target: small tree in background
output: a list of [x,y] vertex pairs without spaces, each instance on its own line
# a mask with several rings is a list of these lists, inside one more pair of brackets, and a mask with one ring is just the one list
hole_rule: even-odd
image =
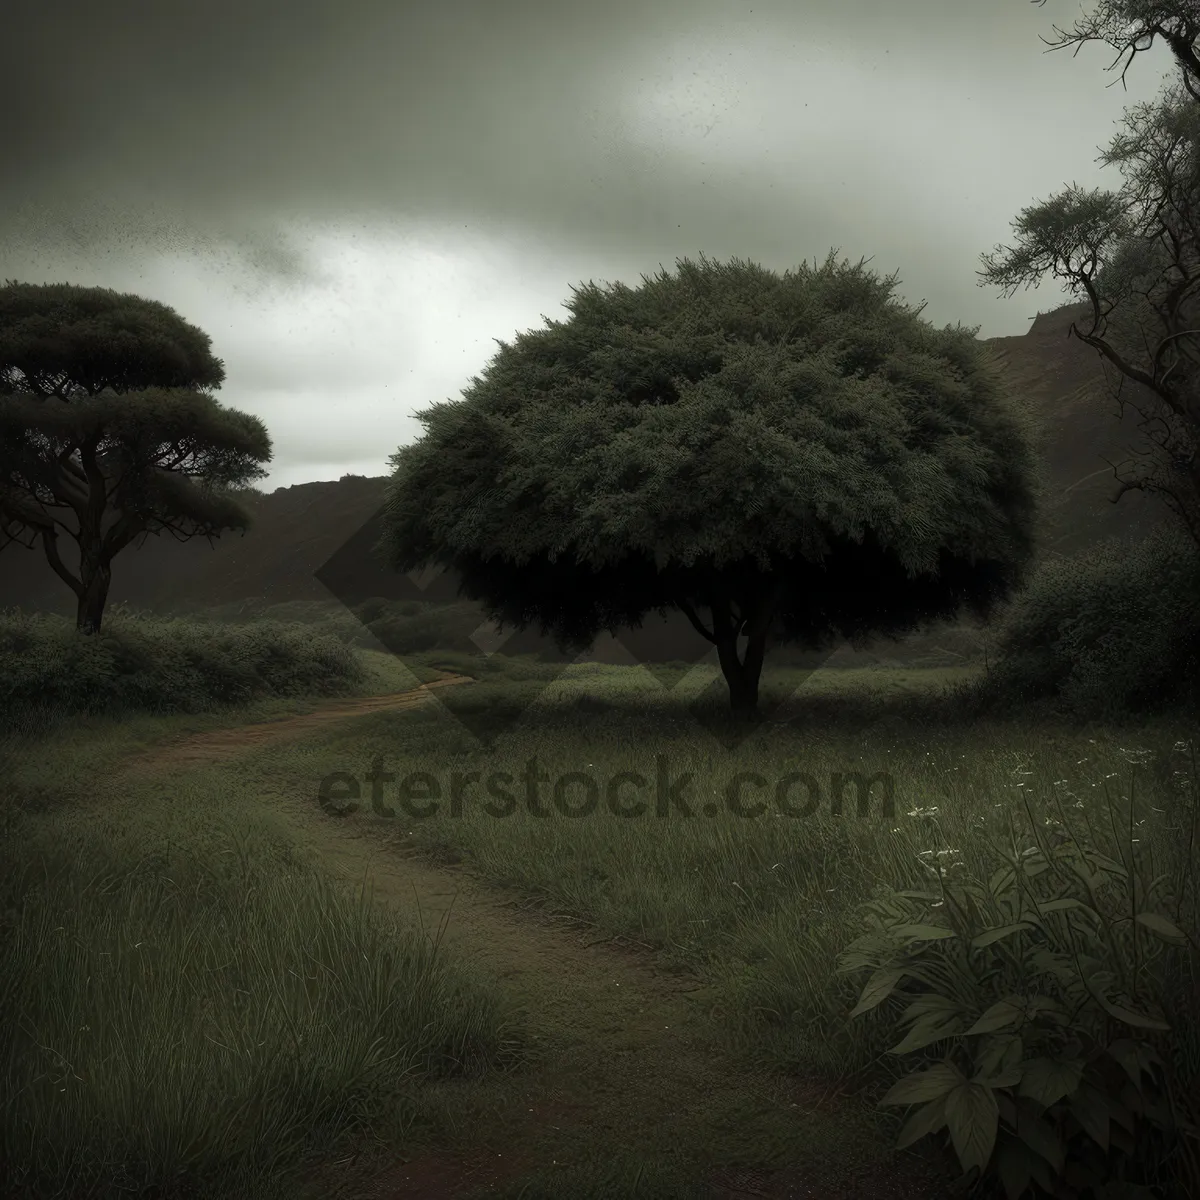
[[[31,550],[39,540],[51,567],[77,595],[77,628],[87,635],[100,630],[115,555],[139,538],[167,530],[180,539],[249,527],[250,519],[231,491],[267,474],[259,465],[271,459],[270,438],[260,419],[222,406],[198,388],[219,386],[224,381],[224,364],[210,354],[211,339],[164,304],[111,290],[62,284],[41,286],[8,282],[0,292],[0,551],[15,541]],[[79,544],[78,576],[70,573],[56,546],[60,530]]]
[[[984,256],[980,284],[999,285],[1007,296],[1052,274],[1092,304],[1090,329],[1073,324],[1069,333],[1096,349],[1114,377],[1116,399],[1137,411],[1149,449],[1135,451],[1135,459],[1115,467],[1114,503],[1132,489],[1159,496],[1200,548],[1200,59],[1193,48],[1200,37],[1200,11],[1191,0],[1105,0],[1070,32],[1056,29],[1059,39],[1051,49],[1101,40],[1119,52],[1110,70],[1128,53],[1121,81],[1137,53],[1148,50],[1160,36],[1176,58],[1182,74],[1157,103],[1139,105],[1125,114],[1126,133],[1118,134],[1098,162],[1120,166],[1127,182],[1120,193],[1071,187],[1048,200],[1023,210],[1013,225],[1018,241]],[[1144,405],[1123,394],[1127,380],[1145,388]]]
[[855,645],[956,616],[964,606],[983,619],[1020,584],[1033,552],[1037,481],[1026,417],[1004,394],[973,328],[936,330],[890,297],[896,278],[881,280],[830,255],[822,268],[778,275],[751,263],[682,262],[639,287],[585,285],[566,304],[572,316],[507,343],[459,400],[424,410],[425,437],[395,454],[379,549],[393,568],[407,572],[436,563],[460,573],[463,593],[482,604],[490,620],[553,634],[561,649],[585,650],[600,631],[639,626],[646,612],[678,608],[717,651],[735,713],[754,712],[768,636],[819,651],[847,638]]

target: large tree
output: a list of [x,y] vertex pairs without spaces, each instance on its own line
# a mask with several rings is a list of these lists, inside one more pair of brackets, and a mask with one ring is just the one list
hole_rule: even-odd
[[[1007,295],[1052,275],[1091,303],[1090,329],[1073,322],[1069,332],[1101,354],[1121,412],[1127,404],[1136,412],[1148,449],[1134,451],[1136,461],[1114,465],[1114,503],[1132,489],[1159,496],[1200,547],[1200,62],[1194,48],[1200,33],[1200,12],[1193,1],[1107,0],[1069,32],[1060,30],[1052,49],[1102,40],[1119,52],[1110,70],[1129,52],[1121,80],[1137,52],[1148,50],[1158,36],[1168,43],[1182,74],[1155,104],[1143,104],[1125,112],[1125,132],[1117,135],[1099,161],[1120,167],[1126,183],[1119,193],[1070,187],[1048,200],[1025,209],[1013,224],[1017,243],[984,256],[980,285],[999,285]],[[1125,394],[1124,383],[1141,384],[1144,399]]]
[[[221,406],[201,388],[217,387],[224,381],[224,364],[211,355],[211,339],[162,303],[107,289],[8,282],[0,292],[0,551],[14,542],[32,550],[39,541],[50,565],[77,596],[77,628],[88,635],[100,630],[115,555],[137,539],[167,531],[180,539],[248,528],[250,520],[233,491],[266,473],[258,464],[271,460],[270,438],[259,418]],[[64,563],[56,541],[63,530],[79,545],[77,575]]]
[[895,283],[833,259],[779,276],[752,263],[682,262],[639,287],[583,285],[566,304],[572,315],[506,343],[460,399],[422,411],[425,435],[395,454],[379,551],[400,572],[440,564],[461,574],[463,592],[500,624],[551,632],[562,649],[584,650],[600,631],[637,626],[648,612],[678,608],[717,650],[735,712],[753,712],[768,636],[820,650],[848,637],[856,646],[877,635],[896,637],[968,607],[982,619],[1022,581],[1033,550],[1037,482],[1026,418],[1006,397],[972,329],[935,329],[889,297]]

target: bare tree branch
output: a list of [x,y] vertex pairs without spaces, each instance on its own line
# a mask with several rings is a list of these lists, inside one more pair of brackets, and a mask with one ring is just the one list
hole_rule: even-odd
[[[1164,36],[1185,74],[1155,105],[1144,104],[1126,112],[1125,126],[1099,161],[1120,167],[1126,182],[1120,194],[1071,186],[1053,198],[1023,210],[1013,225],[1018,241],[982,257],[981,282],[1000,285],[1008,295],[1051,274],[1090,302],[1091,329],[1072,323],[1068,333],[1095,349],[1120,378],[1115,393],[1121,415],[1128,403],[1140,416],[1140,428],[1151,447],[1151,464],[1130,479],[1114,466],[1119,483],[1113,502],[1134,489],[1159,495],[1200,544],[1200,288],[1200,109],[1191,80],[1200,81],[1200,61],[1192,46],[1200,32],[1200,13],[1179,13],[1180,6],[1141,0],[1135,4],[1106,1],[1057,46],[1099,39],[1124,50],[1147,48],[1154,36]],[[1148,412],[1126,398],[1122,385],[1126,380],[1141,386],[1151,397]]]

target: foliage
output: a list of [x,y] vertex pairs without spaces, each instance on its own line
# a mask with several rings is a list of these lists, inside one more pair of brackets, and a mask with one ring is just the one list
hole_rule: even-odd
[[0,681],[0,718],[13,721],[35,709],[56,709],[64,713],[202,711],[216,704],[230,704],[270,696],[342,693],[365,678],[365,670],[351,649],[331,634],[315,633],[303,626],[275,622],[213,627],[180,619],[162,620],[143,617],[128,622],[122,612],[97,636],[81,639],[71,625],[59,618],[24,614],[17,610],[0,614],[0,654],[7,667]]
[[[380,548],[395,569],[407,572],[437,562],[462,576],[464,592],[501,626],[538,626],[564,649],[585,649],[600,631],[637,626],[648,612],[680,608],[701,635],[718,646],[734,700],[740,683],[755,691],[766,637],[815,649],[880,635],[895,637],[968,606],[981,616],[1018,584],[1032,551],[1037,476],[1025,418],[981,353],[975,330],[935,330],[889,296],[895,284],[833,259],[780,277],[751,263],[683,262],[639,287],[584,285],[567,304],[571,317],[507,343],[459,401],[424,410],[425,438],[396,452]],[[744,664],[728,660],[741,633],[749,638]],[[710,625],[701,624],[696,608],[711,611]]]
[[[1063,49],[1070,45],[1080,46],[1088,41],[1102,41],[1118,51],[1118,56],[1107,70],[1113,70],[1127,52],[1129,57],[1120,77],[1121,82],[1137,54],[1149,51],[1159,36],[1166,42],[1182,68],[1184,85],[1191,91],[1194,84],[1200,83],[1200,61],[1196,57],[1192,47],[1200,36],[1200,15],[1191,4],[1177,0],[1099,0],[1093,11],[1078,21],[1070,32],[1054,27],[1060,38],[1056,43],[1049,43],[1052,49]],[[1043,6],[1046,0],[1032,0]]]
[[[198,387],[218,387],[224,379],[224,364],[210,354],[211,339],[161,303],[105,289],[60,284],[39,286],[9,282],[0,291],[0,549],[17,540],[31,548],[39,540],[51,566],[78,597],[78,628],[90,634],[100,629],[114,557],[139,538],[167,531],[182,539],[250,526],[243,503],[255,497],[246,485],[267,473],[258,465],[271,458],[270,440],[260,419],[222,406]],[[64,530],[79,546],[79,564],[74,575],[58,552],[57,539]]]
[[1051,697],[1078,717],[1100,717],[1161,710],[1200,701],[1200,605],[1200,558],[1190,540],[1169,524],[1138,541],[1115,539],[1099,543],[1074,557],[1045,561],[1001,621],[995,633],[996,656],[980,695],[1020,702]]
[[1027,1195],[1033,1185],[1055,1198],[1153,1196],[1148,1187],[1174,1171],[1191,1196],[1200,1184],[1200,1135],[1193,1106],[1200,1074],[1194,1061],[1181,1072],[1170,1034],[1190,1019],[1200,973],[1194,883],[1197,798],[1177,861],[1166,870],[1140,853],[1132,796],[1122,862],[1106,855],[1070,824],[1061,805],[1049,837],[1041,835],[1028,805],[1023,822],[1012,821],[1008,845],[990,847],[1003,865],[975,878],[952,850],[929,867],[937,885],[924,890],[888,890],[863,906],[868,930],[845,950],[838,965],[843,973],[871,972],[852,1016],[904,1003],[899,1022],[906,1034],[888,1053],[923,1056],[925,1067],[895,1082],[880,1103],[914,1107],[899,1135],[898,1149],[946,1129],[965,1174],[977,1182],[999,1179],[1009,1200]]
[[[1049,273],[1092,303],[1091,329],[1073,323],[1070,333],[1097,350],[1114,373],[1118,399],[1138,412],[1147,447],[1137,447],[1134,467],[1117,466],[1115,500],[1131,489],[1157,495],[1200,546],[1200,410],[1195,406],[1200,379],[1200,343],[1195,340],[1200,258],[1200,65],[1193,48],[1200,29],[1194,6],[1155,0],[1105,0],[1055,47],[1101,39],[1131,58],[1162,36],[1178,60],[1183,75],[1155,105],[1142,104],[1126,112],[1126,132],[1116,135],[1100,162],[1120,167],[1126,181],[1120,193],[1072,186],[1048,200],[1024,209],[1012,225],[1018,242],[984,256],[980,283],[998,285],[1009,295],[1020,286],[1036,286]],[[1132,397],[1123,385],[1134,384]]]
[[[146,851],[145,826],[152,800],[184,818],[199,817],[208,797],[221,813],[278,809],[279,781],[313,779],[385,756],[400,774],[423,770],[446,782],[447,771],[507,772],[518,780],[533,759],[552,776],[583,770],[602,784],[627,771],[648,777],[648,819],[547,820],[524,805],[503,821],[483,812],[484,785],[470,787],[461,817],[445,805],[435,817],[396,828],[416,850],[465,857],[480,874],[539,898],[555,913],[577,916],[602,936],[655,945],[673,962],[699,974],[721,1051],[820,1085],[822,1095],[878,1066],[881,1046],[871,1017],[844,1021],[862,989],[835,972],[838,954],[858,933],[857,907],[881,878],[913,890],[923,887],[916,854],[927,845],[927,811],[887,816],[874,804],[864,820],[851,800],[836,817],[825,799],[812,818],[792,821],[773,809],[770,784],[743,797],[767,801],[767,811],[750,822],[728,810],[726,784],[743,770],[774,781],[802,769],[824,784],[838,771],[886,769],[896,780],[898,806],[934,800],[938,837],[970,858],[984,852],[982,834],[1003,837],[1004,809],[995,803],[1013,777],[1059,781],[1067,774],[1078,792],[1119,770],[1116,750],[1099,731],[1100,745],[1063,725],[1044,727],[1024,714],[1011,723],[973,722],[958,709],[944,714],[919,702],[912,677],[887,671],[823,672],[796,699],[792,718],[730,753],[689,717],[687,695],[660,688],[641,671],[617,667],[576,668],[552,687],[527,663],[514,661],[513,683],[487,697],[489,705],[533,692],[541,698],[535,719],[519,724],[487,751],[446,714],[485,685],[446,689],[437,705],[333,726],[297,750],[304,760],[271,756],[236,772],[203,773],[125,795],[139,852]],[[0,770],[23,787],[9,797],[52,806],[63,819],[77,809],[79,832],[87,838],[112,815],[95,793],[96,782],[141,745],[195,722],[132,722],[106,731],[70,730],[28,746],[26,777]],[[827,1124],[817,1126],[789,1106],[774,1114],[796,1125],[801,1140],[835,1127],[852,1142],[851,1157],[883,1150],[852,1104],[823,1104]],[[1152,793],[1138,853],[1187,851],[1186,825],[1163,787]],[[200,1157],[230,1145],[220,1123],[200,1130],[183,1114],[158,1127],[158,1143],[195,1144]],[[68,1106],[64,1122],[41,1143],[59,1157],[97,1165],[81,1138],[87,1127]],[[686,774],[690,819],[675,807],[666,821],[653,814],[658,762],[673,782]],[[1140,733],[1157,749],[1154,780],[1164,781],[1176,732],[1165,721]],[[282,1087],[254,1109],[264,1123],[293,1122],[296,1109]],[[1192,1080],[1200,1074],[1196,1019],[1179,1004],[1167,1018],[1191,1044]],[[226,1096],[250,1093],[262,1060],[243,1056],[241,1072],[219,1080]],[[695,1139],[715,1128],[745,1129],[760,1107],[727,1125],[701,1104]],[[906,714],[905,728],[894,734],[872,724],[884,704]],[[81,927],[99,927],[82,898],[74,918]],[[122,1062],[107,1076],[119,1090],[131,1079]],[[67,881],[49,895],[81,896],[84,889]],[[140,1173],[144,1159],[135,1145],[124,1161]],[[58,823],[47,830],[46,844],[65,845]],[[1115,862],[1122,856],[1096,837],[1091,844]],[[435,656],[445,667],[470,673],[470,664]],[[207,1076],[192,1074],[197,1090],[209,1097]],[[88,1044],[53,1044],[68,1057]],[[895,996],[872,1011],[888,1017]],[[270,922],[277,942],[293,935]],[[1181,929],[1196,924],[1167,911]],[[160,1072],[168,1091],[177,1076]],[[982,996],[980,1012],[1000,996]],[[942,1194],[916,1186],[911,1195]],[[126,931],[127,947],[142,936]]]

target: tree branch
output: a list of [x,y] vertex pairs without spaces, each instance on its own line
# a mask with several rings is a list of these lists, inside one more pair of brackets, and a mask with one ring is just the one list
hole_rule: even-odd
[[680,597],[673,602],[685,615],[693,626],[706,640],[715,645],[717,641],[714,633],[705,628],[689,603]]
[[56,531],[43,529],[41,533],[43,546],[49,563],[54,571],[69,585],[78,599],[82,599],[84,592],[82,582],[71,575],[62,562],[57,550],[56,541],[57,535]]

